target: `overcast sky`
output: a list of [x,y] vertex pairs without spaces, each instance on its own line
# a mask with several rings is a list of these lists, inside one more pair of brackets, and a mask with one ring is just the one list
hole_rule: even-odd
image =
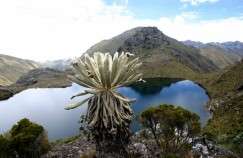
[[235,40],[243,41],[243,0],[146,0],[53,0],[0,0],[0,54],[6,54],[18,57],[40,61],[74,57],[79,56],[92,45],[104,39],[107,39],[134,27],[139,26],[156,26],[165,34],[178,40],[192,40],[206,42],[210,42],[237,41]]

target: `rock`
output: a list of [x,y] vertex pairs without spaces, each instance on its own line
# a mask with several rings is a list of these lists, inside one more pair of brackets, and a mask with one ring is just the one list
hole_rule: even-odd
[[148,150],[146,146],[142,143],[134,143],[133,145],[132,143],[132,148],[130,148],[130,153],[132,153],[134,155],[138,156],[142,158],[148,158],[149,157],[148,152]]
[[203,158],[207,158],[222,157],[239,158],[239,157],[232,152],[228,150],[218,146],[214,144],[214,142],[207,140],[204,138],[195,138],[193,142],[193,152],[195,155],[199,155]]
[[[93,142],[92,141],[88,141],[85,136],[80,136],[78,139],[72,142],[65,144],[62,145],[58,144],[53,147],[51,151],[50,151],[45,155],[44,155],[40,158],[79,158],[85,155],[90,155],[94,154],[95,148],[95,146]],[[91,156],[90,158],[92,158]]]

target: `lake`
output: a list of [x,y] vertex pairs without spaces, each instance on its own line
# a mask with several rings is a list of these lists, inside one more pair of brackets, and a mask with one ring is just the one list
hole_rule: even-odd
[[[23,91],[4,101],[0,101],[0,133],[6,132],[18,121],[23,118],[27,118],[36,123],[43,125],[46,130],[47,130],[49,139],[54,140],[79,134],[79,125],[80,115],[85,113],[86,109],[85,105],[76,109],[70,110],[68,111],[63,109],[70,103],[77,101],[85,97],[80,97],[70,101],[71,96],[76,94],[85,89],[85,88],[73,83],[71,87],[63,88],[44,88],[30,89]],[[204,124],[209,119],[210,115],[205,106],[209,98],[204,89],[192,81],[186,80],[180,81],[176,80],[154,79],[148,79],[147,83],[134,85],[129,87],[125,87],[118,89],[119,92],[128,97],[132,98],[136,98],[137,102],[133,103],[132,108],[134,111],[134,117],[150,106],[154,106],[165,103],[181,106],[199,115],[201,123]],[[139,125],[135,119],[131,127],[133,131],[139,130]]]

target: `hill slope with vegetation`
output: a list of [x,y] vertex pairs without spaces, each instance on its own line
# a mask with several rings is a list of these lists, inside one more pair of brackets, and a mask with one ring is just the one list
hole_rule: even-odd
[[241,158],[243,155],[242,149],[243,143],[243,85],[243,62],[242,62],[230,68],[224,72],[219,75],[208,87],[213,97],[208,105],[213,113],[212,117],[205,128],[204,131],[208,136],[213,138],[217,142],[222,145],[238,153]]
[[18,78],[22,75],[31,70],[39,67],[39,64],[36,62],[30,60],[26,60],[10,56],[0,54],[0,85],[5,86],[5,85],[9,85],[17,81]]

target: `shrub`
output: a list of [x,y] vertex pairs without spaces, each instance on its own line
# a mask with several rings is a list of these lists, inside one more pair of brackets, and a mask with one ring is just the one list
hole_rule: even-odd
[[161,150],[161,154],[164,157],[173,157],[178,156],[170,153],[177,153],[182,157],[190,151],[192,147],[190,143],[189,144],[190,139],[200,133],[200,129],[199,116],[189,111],[182,108],[171,105],[161,105],[157,107],[152,107],[148,109],[141,114],[141,122],[144,126],[150,130],[157,145]]
[[11,157],[11,155],[10,154],[14,152],[12,151],[10,145],[10,141],[2,135],[0,135],[0,157],[3,158],[7,157]]
[[0,136],[0,156],[2,157],[6,157],[10,158],[17,155],[21,158],[37,158],[48,151],[50,147],[45,131],[43,127],[39,125],[29,121],[28,119],[21,119],[17,124],[13,126],[9,133],[8,137],[1,135]]

